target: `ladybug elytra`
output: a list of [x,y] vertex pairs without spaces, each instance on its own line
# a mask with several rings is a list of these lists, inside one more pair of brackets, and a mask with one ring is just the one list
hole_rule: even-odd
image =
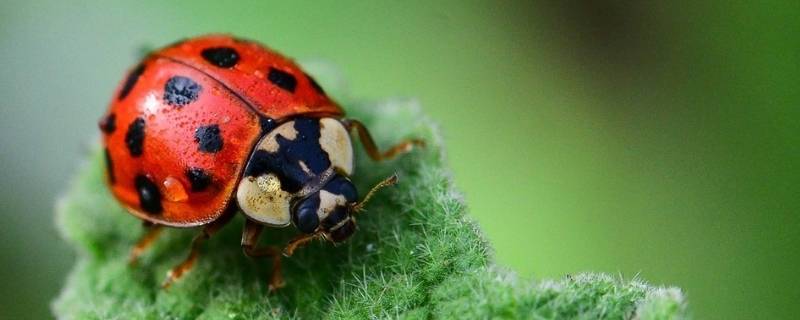
[[[201,233],[193,240],[189,256],[169,273],[163,284],[166,288],[192,267],[198,255],[199,244],[219,230],[239,211],[247,217],[241,241],[246,255],[272,257],[274,265],[269,287],[274,289],[284,285],[280,273],[280,254],[290,256],[298,246],[317,238],[341,243],[355,232],[354,213],[360,210],[376,189],[396,183],[396,175],[379,183],[360,201],[350,177],[353,173],[353,148],[350,134],[356,131],[370,157],[375,160],[391,158],[424,143],[414,139],[404,141],[384,152],[379,151],[365,126],[356,120],[344,118],[344,112],[315,81],[291,60],[259,44],[223,35],[210,35],[189,39],[151,53],[129,72],[118,88],[107,113],[100,121],[107,171],[107,182],[113,194],[128,211],[145,222],[148,231],[130,252],[131,264],[157,238],[163,227],[203,227]],[[263,227],[284,227],[294,225],[302,233],[281,250],[273,246],[255,247]]]

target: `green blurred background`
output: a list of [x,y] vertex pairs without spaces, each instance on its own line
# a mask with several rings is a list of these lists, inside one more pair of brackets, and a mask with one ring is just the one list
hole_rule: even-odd
[[800,8],[797,1],[738,4],[729,1],[701,2],[577,1],[482,3],[456,1],[326,2],[229,3],[206,1],[168,5],[159,1],[119,4],[104,1],[76,2],[54,1],[3,1],[0,5],[0,212],[0,318],[48,318],[48,303],[61,287],[74,255],[54,233],[52,203],[97,136],[96,122],[127,67],[134,63],[141,46],[160,46],[183,37],[211,32],[227,32],[262,41],[292,57],[326,59],[342,69],[354,97],[379,98],[394,96],[416,97],[444,129],[457,185],[464,192],[473,214],[495,246],[498,262],[528,277],[548,278],[580,271],[604,271],[630,277],[638,275],[654,283],[685,288],[695,317],[720,319],[787,318],[800,314],[800,282],[797,277],[800,218],[800,99],[798,87]]

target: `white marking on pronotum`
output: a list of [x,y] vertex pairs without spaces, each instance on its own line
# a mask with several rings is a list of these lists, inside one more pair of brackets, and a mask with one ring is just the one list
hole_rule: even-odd
[[320,121],[320,145],[324,151],[328,154],[329,159],[333,167],[345,174],[350,176],[353,172],[353,151],[351,139],[346,129],[339,120],[332,118],[322,118]]

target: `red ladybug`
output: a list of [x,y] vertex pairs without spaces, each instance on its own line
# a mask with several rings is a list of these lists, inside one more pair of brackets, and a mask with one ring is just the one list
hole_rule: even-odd
[[270,288],[277,288],[283,285],[280,273],[280,250],[274,247],[255,248],[258,237],[264,226],[283,227],[294,225],[302,234],[287,245],[284,254],[290,255],[297,246],[318,237],[338,243],[347,239],[355,230],[354,216],[375,189],[397,182],[394,175],[380,183],[359,203],[356,189],[349,178],[353,171],[353,149],[349,132],[357,131],[369,156],[376,160],[390,158],[423,143],[418,140],[404,141],[385,152],[379,152],[365,127],[359,121],[343,118],[344,112],[339,105],[328,97],[320,86],[293,61],[259,44],[223,35],[208,35],[183,41],[152,53],[129,72],[114,96],[108,112],[100,122],[105,150],[108,184],[113,194],[128,211],[144,221],[149,230],[130,253],[132,263],[157,236],[162,226],[177,227],[203,226],[202,232],[193,240],[190,253],[186,260],[171,270],[163,285],[168,286],[192,266],[197,257],[199,244],[220,229],[236,212],[241,211],[247,218],[242,240],[245,253],[251,256],[270,256],[275,259]]

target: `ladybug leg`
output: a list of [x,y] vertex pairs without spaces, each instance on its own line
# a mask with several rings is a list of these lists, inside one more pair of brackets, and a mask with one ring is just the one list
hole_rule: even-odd
[[242,237],[241,245],[245,254],[249,257],[253,258],[264,257],[270,257],[273,259],[273,263],[269,283],[269,291],[272,292],[285,286],[285,282],[282,276],[281,267],[281,261],[280,250],[274,246],[264,246],[256,248],[260,234],[263,230],[264,226],[247,218]]
[[129,257],[129,265],[134,266],[137,262],[140,256],[146,249],[152,245],[161,233],[163,226],[146,222],[142,224],[146,231],[146,232],[134,246],[131,250]]
[[293,255],[295,250],[303,246],[309,242],[322,236],[318,233],[313,233],[311,234],[302,234],[292,239],[283,250],[283,255],[289,257]]
[[414,146],[423,147],[426,145],[422,139],[410,139],[404,140],[383,152],[379,150],[366,127],[360,121],[352,119],[343,119],[342,122],[349,132],[352,132],[354,128],[356,130],[364,148],[368,154],[373,160],[378,161],[390,159],[400,154],[406,153],[412,150]]
[[193,238],[191,245],[190,252],[186,259],[169,271],[165,279],[162,283],[162,288],[167,289],[193,267],[199,255],[199,251],[201,244],[216,233],[231,220],[232,215],[227,213],[204,227],[200,233]]

